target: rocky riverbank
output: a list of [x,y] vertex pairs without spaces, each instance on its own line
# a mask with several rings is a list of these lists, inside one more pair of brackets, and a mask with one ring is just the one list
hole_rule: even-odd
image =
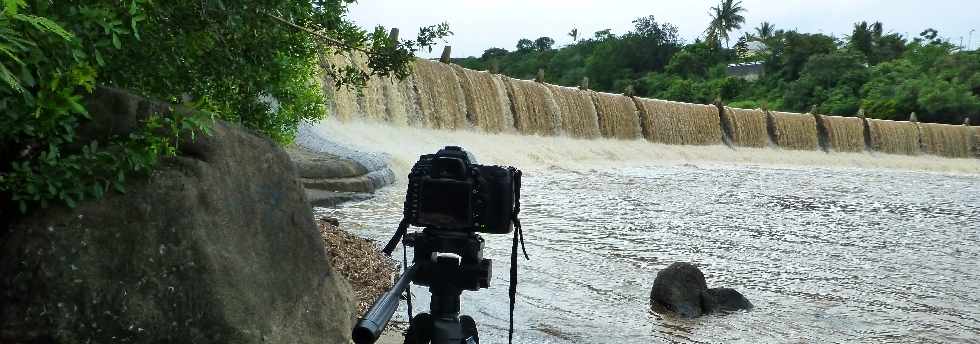
[[345,277],[352,287],[358,317],[363,315],[372,304],[385,292],[391,287],[398,273],[398,265],[396,261],[389,257],[384,256],[379,249],[378,243],[368,239],[364,239],[342,229],[337,219],[327,218],[320,218],[318,222],[318,228],[325,248],[329,254],[330,261],[335,270]]
[[[351,286],[357,317],[363,316],[376,300],[391,287],[399,272],[398,263],[393,259],[385,256],[380,252],[379,243],[372,240],[362,238],[345,230],[338,220],[328,217],[322,217],[317,220],[318,228],[325,248],[329,253],[329,259],[335,270],[345,277]],[[383,344],[402,343],[402,332],[408,324],[401,322],[391,321],[376,343]]]

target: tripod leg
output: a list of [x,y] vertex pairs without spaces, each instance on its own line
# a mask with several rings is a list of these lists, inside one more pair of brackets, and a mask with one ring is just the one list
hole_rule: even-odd
[[404,344],[429,344],[431,340],[432,326],[432,317],[427,313],[421,313],[413,316],[408,328],[405,333],[405,339]]
[[[474,344],[479,344],[479,339],[477,327],[475,320],[471,316],[463,315],[459,317],[460,324],[465,338],[472,338]],[[464,344],[469,344],[468,342]]]

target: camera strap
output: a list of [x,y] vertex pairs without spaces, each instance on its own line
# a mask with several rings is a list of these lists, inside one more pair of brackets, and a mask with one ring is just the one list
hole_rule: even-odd
[[529,257],[526,251],[521,223],[518,216],[520,211],[520,192],[522,172],[516,168],[510,167],[509,169],[513,177],[514,195],[515,205],[512,220],[514,227],[514,236],[512,246],[510,274],[509,299],[510,302],[509,307],[510,312],[509,319],[509,343],[513,343],[514,325],[514,312],[516,300],[517,282],[518,266],[517,268],[518,256],[518,242],[525,257],[529,261]]
[[385,246],[382,251],[386,256],[390,257],[392,253],[402,238],[407,232],[407,230],[410,225],[410,221],[407,215],[401,221],[396,231],[393,236]]

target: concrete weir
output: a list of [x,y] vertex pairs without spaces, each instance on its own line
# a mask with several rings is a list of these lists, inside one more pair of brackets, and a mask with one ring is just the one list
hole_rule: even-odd
[[875,119],[867,119],[869,136],[872,149],[879,152],[894,154],[915,155],[920,153],[920,142],[918,125],[911,122],[903,122]]
[[753,110],[725,107],[721,115],[721,120],[727,136],[733,146],[762,148],[770,145],[770,140],[767,128],[767,117],[764,111],[757,109]]
[[547,85],[551,92],[561,114],[561,128],[564,134],[571,137],[590,138],[597,138],[601,136],[597,108],[590,91],[581,90],[576,88],[551,85]]
[[953,125],[929,123],[918,123],[921,137],[921,147],[924,153],[948,157],[959,158],[966,158],[971,156],[972,137],[973,133],[970,127],[959,125]]
[[773,142],[780,148],[798,150],[816,150],[820,149],[817,129],[816,120],[812,115],[784,112],[768,112],[769,127],[769,133]]
[[[657,143],[680,145],[708,145],[725,144],[735,149],[742,147],[760,148],[777,147],[784,149],[858,153],[865,151],[907,155],[928,154],[953,158],[980,157],[980,128],[966,124],[962,126],[868,119],[859,114],[855,117],[795,113],[686,103],[591,91],[586,80],[577,88],[547,84],[541,72],[536,80],[520,80],[489,72],[471,70],[442,61],[416,60],[413,64],[414,72],[402,81],[391,78],[372,78],[361,92],[334,88],[332,81],[325,72],[322,82],[323,89],[330,99],[329,110],[340,121],[375,121],[408,126],[448,130],[476,130],[491,133],[515,133],[531,135],[585,138],[645,139]],[[326,55],[321,59],[321,66],[339,68],[352,65],[367,69],[366,57],[354,54]]]
[[561,125],[560,112],[551,92],[544,84],[532,81],[514,79],[504,77],[511,103],[511,108],[514,115],[514,122],[516,130],[522,134],[554,136],[558,134]]
[[604,137],[623,139],[635,139],[641,137],[641,128],[636,105],[633,102],[629,97],[623,95],[599,92],[595,92],[593,95],[598,115],[599,126]]
[[860,152],[866,150],[865,134],[865,122],[861,118],[851,117],[843,117],[823,115],[815,115],[820,135],[821,146],[827,151],[846,152]]
[[722,133],[718,108],[712,105],[703,105],[642,98],[634,98],[641,109],[641,117],[644,122],[644,137],[653,142],[669,144],[703,145],[722,144]]

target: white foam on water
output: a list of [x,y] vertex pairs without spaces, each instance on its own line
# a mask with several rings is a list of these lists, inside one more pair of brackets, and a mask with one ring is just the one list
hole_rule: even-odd
[[776,168],[832,168],[891,169],[960,174],[980,174],[980,159],[952,159],[928,155],[912,156],[875,153],[827,153],[820,151],[806,151],[740,147],[734,149],[723,145],[701,146],[668,145],[654,143],[641,139],[629,140],[607,139],[582,139],[560,136],[538,136],[501,133],[493,134],[469,130],[452,131],[400,126],[370,122],[345,122],[329,119],[309,127],[308,135],[313,135],[369,152],[381,152],[386,154],[393,170],[400,175],[408,171],[421,154],[430,154],[447,145],[458,145],[474,154],[480,163],[517,166],[525,169],[542,168],[583,169],[648,166],[663,164],[727,165],[731,164],[764,165]]

